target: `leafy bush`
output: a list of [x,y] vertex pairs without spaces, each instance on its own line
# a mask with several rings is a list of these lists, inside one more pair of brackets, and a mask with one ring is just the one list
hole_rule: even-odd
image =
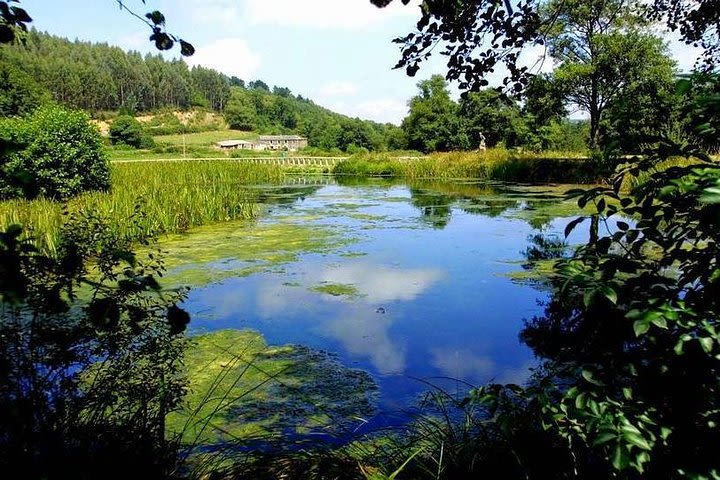
[[[590,240],[569,260],[561,262],[557,270],[556,292],[544,315],[529,323],[522,335],[526,342],[546,360],[547,378],[561,379],[562,387],[555,383],[555,401],[544,404],[548,424],[573,445],[592,445],[592,450],[577,458],[594,468],[604,465],[609,475],[614,471],[648,475],[648,479],[673,477],[712,478],[720,469],[714,446],[720,443],[718,399],[720,371],[718,334],[720,278],[716,261],[720,258],[718,220],[720,216],[720,167],[699,151],[668,143],[618,172],[612,188],[599,187],[582,194],[579,204],[594,203],[598,212],[590,217]],[[653,172],[627,198],[619,195],[625,176],[637,177],[640,171]],[[691,165],[655,170],[670,156],[682,156],[694,161]],[[585,218],[581,218],[569,225],[568,231]],[[604,237],[601,232],[611,226]]]
[[85,113],[56,106],[46,106],[36,110],[28,119],[6,119],[0,123],[0,198],[20,197],[33,198],[40,196],[59,199],[65,199],[89,190],[107,190],[110,185],[109,168],[99,131],[89,123],[89,118]]
[[146,135],[140,122],[130,115],[121,115],[114,120],[110,126],[109,131],[110,140],[113,145],[127,145],[136,148],[151,148],[154,144],[152,138]]
[[[190,317],[176,305],[183,299],[183,292],[161,291],[155,278],[162,273],[162,262],[151,254],[144,258],[135,255],[130,248],[130,241],[115,234],[105,220],[90,213],[72,215],[63,228],[61,245],[55,257],[43,256],[21,237],[21,228],[15,225],[0,233],[0,340],[0,463],[6,471],[23,471],[28,478],[126,478],[130,476],[165,478],[176,464],[174,443],[166,441],[165,417],[179,402],[185,387],[181,361],[185,343],[182,333]],[[143,216],[137,209],[130,223]]]

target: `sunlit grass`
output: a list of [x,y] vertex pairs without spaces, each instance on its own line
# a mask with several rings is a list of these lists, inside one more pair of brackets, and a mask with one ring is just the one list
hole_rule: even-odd
[[[19,224],[33,229],[30,233],[40,248],[53,253],[56,249],[64,211],[71,212],[84,210],[93,211],[109,218],[111,226],[120,236],[132,238],[151,233],[164,233],[181,232],[194,226],[230,220],[251,218],[256,215],[255,195],[243,185],[280,181],[283,175],[279,167],[264,165],[251,165],[228,161],[190,161],[178,162],[129,163],[112,165],[112,191],[87,193],[72,199],[65,204],[42,199],[33,201],[15,200],[0,203],[0,229],[12,224]],[[143,215],[139,221],[139,229],[128,221],[140,202]]]
[[593,180],[592,168],[587,159],[577,152],[545,152],[541,153],[517,152],[499,148],[495,148],[480,152],[462,152],[434,153],[420,158],[398,158],[388,154],[374,154],[358,155],[339,163],[334,170],[337,174],[369,176],[378,175],[400,177],[410,179],[458,179],[465,178],[527,182],[583,182]]
[[259,134],[251,132],[227,129],[229,130],[220,130],[195,133],[154,136],[155,143],[162,144],[196,146],[210,146],[220,141],[227,140],[248,140],[257,138]]

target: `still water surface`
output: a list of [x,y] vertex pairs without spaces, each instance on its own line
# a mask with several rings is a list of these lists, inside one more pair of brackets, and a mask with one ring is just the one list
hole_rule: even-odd
[[[281,187],[258,187],[267,211],[255,225],[222,225],[201,241],[210,252],[214,241],[223,243],[215,255],[198,255],[168,273],[181,275],[193,268],[221,274],[197,279],[185,305],[192,315],[192,332],[252,328],[262,333],[269,344],[299,344],[334,353],[342,364],[369,372],[378,385],[378,417],[387,419],[408,409],[431,382],[450,390],[462,385],[457,379],[477,385],[488,381],[522,383],[535,363],[532,352],[517,339],[524,320],[540,314],[547,293],[535,283],[513,281],[512,274],[522,271],[530,236],[540,233],[562,237],[564,226],[577,214],[571,202],[562,200],[563,187],[530,187],[468,183],[407,185],[377,180],[351,184],[327,178],[314,179],[298,178]],[[286,248],[289,254],[272,255]],[[266,232],[284,232],[280,237]]]

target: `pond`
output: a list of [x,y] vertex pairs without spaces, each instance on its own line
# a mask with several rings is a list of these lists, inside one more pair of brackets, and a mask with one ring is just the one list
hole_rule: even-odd
[[[225,332],[229,329],[254,330],[264,346],[301,345],[328,354],[309,363],[332,362],[348,372],[367,372],[370,381],[354,383],[367,398],[362,412],[350,411],[359,404],[345,405],[342,415],[356,418],[348,424],[354,431],[402,423],[422,393],[433,384],[451,393],[465,392],[468,386],[489,382],[524,383],[536,361],[531,351],[517,339],[524,320],[540,314],[548,292],[527,272],[527,250],[534,235],[562,239],[565,225],[579,213],[575,204],[562,196],[570,186],[522,186],[466,182],[405,184],[381,179],[360,181],[327,177],[294,177],[282,186],[255,186],[266,212],[254,223],[232,222],[198,229],[189,234],[172,237],[163,242],[169,268],[166,282],[192,286],[185,307],[192,315],[191,333]],[[268,358],[261,348],[252,355],[260,371],[260,361]],[[313,395],[329,388],[318,377]],[[306,402],[320,404],[324,399],[313,397]],[[319,376],[334,376],[321,368]],[[338,395],[348,397],[348,391],[340,389]],[[570,244],[582,239],[571,236]],[[264,392],[266,398],[279,392]]]

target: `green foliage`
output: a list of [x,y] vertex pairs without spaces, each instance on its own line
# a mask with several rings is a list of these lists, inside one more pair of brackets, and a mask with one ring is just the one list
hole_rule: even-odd
[[224,112],[225,118],[230,128],[245,131],[252,131],[256,125],[256,112],[248,97],[242,94],[239,88],[231,89],[231,95]]
[[589,123],[585,121],[576,121],[564,120],[562,121],[552,121],[545,125],[538,127],[535,136],[535,150],[571,151],[576,152],[584,152],[589,138]]
[[[663,40],[651,35],[638,16],[635,3],[618,0],[576,1],[552,1],[545,7],[544,15],[555,20],[549,38],[550,54],[561,63],[553,72],[554,80],[560,86],[563,97],[567,103],[578,106],[590,116],[590,130],[589,147],[594,148],[601,144],[601,123],[607,111],[614,107],[625,112],[615,111],[615,117],[625,117],[625,121],[616,121],[617,136],[622,137],[630,134],[626,146],[634,145],[638,138],[629,131],[625,131],[633,122],[636,130],[650,117],[656,116],[658,124],[668,120],[667,113],[662,116],[663,102],[657,99],[672,87],[674,62],[668,58]],[[627,102],[632,97],[633,103]]]
[[127,115],[121,115],[112,122],[109,129],[109,134],[110,140],[113,145],[127,145],[136,148],[152,148],[154,145],[152,138],[144,133],[143,126],[134,117]]
[[99,132],[90,123],[87,115],[78,111],[67,110],[56,106],[47,106],[39,109],[26,119],[11,119],[0,122],[0,136],[11,151],[3,154],[0,175],[0,198],[17,197],[34,198],[38,196],[61,199],[68,198],[88,190],[105,190],[109,188],[109,169]]
[[18,116],[27,115],[42,104],[49,102],[50,97],[49,93],[40,88],[34,80],[27,74],[11,65],[4,63],[0,60],[0,85],[4,85],[0,92],[0,116],[6,117],[20,115]]
[[464,150],[469,148],[469,142],[457,113],[458,108],[456,103],[451,99],[446,83],[442,76],[434,75],[429,79],[418,83],[419,93],[409,101],[410,112],[401,125],[406,136],[409,148],[426,152],[437,151]]
[[479,147],[483,138],[488,147],[493,147],[502,142],[507,147],[513,147],[524,143],[527,135],[527,129],[520,117],[520,110],[514,101],[491,89],[487,89],[479,92],[472,92],[461,99],[459,113],[465,120],[470,144],[474,148]]
[[[282,176],[280,168],[268,165],[250,165],[232,161],[199,161],[176,162],[144,162],[116,164],[112,169],[113,189],[109,192],[94,192],[83,194],[68,201],[65,205],[43,199],[31,201],[15,200],[0,203],[0,229],[13,224],[32,225],[34,229],[34,243],[45,252],[53,253],[58,249],[65,211],[74,212],[92,210],[104,216],[116,236],[138,240],[152,233],[167,233],[182,232],[195,226],[231,220],[254,218],[258,212],[255,206],[256,194],[242,186],[249,184],[278,181]],[[139,197],[144,205],[144,216],[135,218],[132,224],[128,221],[133,215]]]
[[711,152],[716,153],[720,152],[720,143],[718,133],[720,129],[720,74],[701,73],[680,79],[677,86],[678,92],[682,95],[681,116],[682,127],[687,136]]
[[548,152],[542,155],[530,153],[518,153],[499,148],[495,148],[480,152],[462,152],[436,153],[422,157],[395,157],[386,153],[365,155],[360,154],[339,162],[332,172],[339,175],[378,176],[389,176],[412,179],[451,179],[470,178],[516,182],[542,183],[549,182],[582,183],[593,182],[599,178],[594,164],[581,158],[571,152]]
[[[579,195],[580,206],[592,202],[598,212],[590,217],[590,241],[576,252],[572,259],[558,263],[555,294],[543,317],[532,320],[523,333],[524,340],[546,360],[547,379],[558,378],[570,389],[555,387],[561,402],[544,404],[547,424],[573,444],[583,443],[592,447],[580,461],[589,464],[602,460],[609,471],[633,471],[650,476],[709,476],[720,467],[712,450],[719,439],[716,426],[718,419],[717,398],[720,370],[717,345],[718,295],[717,251],[719,206],[715,191],[720,183],[720,168],[696,149],[667,143],[619,172],[611,188],[599,187]],[[651,172],[629,197],[620,197],[620,189],[626,176],[636,176],[642,171]],[[656,166],[673,154],[694,160],[690,165],[655,170]],[[577,221],[568,226],[568,232],[578,225]]]
[[[9,471],[22,471],[30,478],[66,477],[97,478],[112,473],[119,476],[146,475],[161,478],[175,469],[175,447],[165,439],[165,417],[178,403],[184,392],[181,360],[185,342],[182,335],[190,316],[176,305],[184,298],[183,292],[162,291],[156,279],[163,271],[162,261],[151,253],[145,258],[134,255],[128,240],[116,235],[103,219],[91,213],[84,212],[69,216],[63,227],[58,255],[52,258],[38,253],[27,241],[21,240],[21,227],[13,226],[0,233],[0,266],[3,272],[0,289],[0,370],[3,379],[0,384],[0,465]],[[129,222],[143,215],[137,210]]]

